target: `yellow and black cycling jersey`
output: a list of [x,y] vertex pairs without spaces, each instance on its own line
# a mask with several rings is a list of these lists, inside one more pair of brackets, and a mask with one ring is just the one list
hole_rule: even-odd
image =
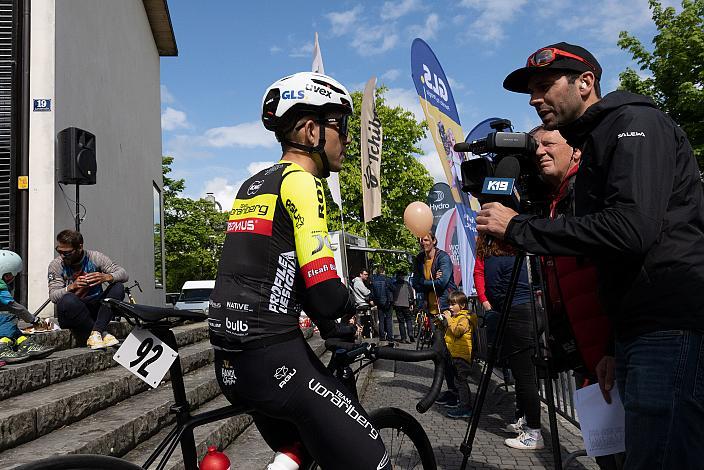
[[315,320],[327,321],[342,316],[350,306],[347,290],[338,276],[328,234],[324,193],[322,181],[295,163],[283,160],[248,179],[239,189],[228,220],[226,236],[216,279],[216,284],[210,298],[209,322],[212,345],[224,349],[237,349],[259,339],[295,332],[298,328],[299,315],[302,308]]

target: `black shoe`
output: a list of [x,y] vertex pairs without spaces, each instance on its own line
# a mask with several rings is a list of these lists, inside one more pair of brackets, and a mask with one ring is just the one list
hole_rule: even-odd
[[441,405],[445,405],[449,403],[454,402],[456,403],[457,399],[456,395],[452,392],[448,390],[439,395],[437,399],[436,398],[435,403]]

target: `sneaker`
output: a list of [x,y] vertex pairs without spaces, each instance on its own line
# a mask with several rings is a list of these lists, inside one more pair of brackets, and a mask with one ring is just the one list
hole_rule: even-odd
[[36,342],[32,337],[23,336],[16,340],[16,351],[19,353],[23,353],[32,359],[39,359],[47,357],[54,352],[55,348],[43,345]]
[[12,346],[14,342],[9,338],[4,337],[0,339],[0,360],[8,364],[15,364],[23,362],[29,360],[29,355],[23,352],[19,352],[14,350]]
[[472,410],[458,407],[447,411],[446,416],[453,419],[472,418]]
[[443,405],[457,400],[456,394],[448,390],[439,395],[437,399],[435,401],[436,404]]
[[508,424],[504,429],[506,432],[511,433],[519,434],[525,430],[526,426],[526,422],[525,417],[521,417],[514,423]]
[[103,340],[101,333],[97,331],[92,331],[87,341],[87,346],[91,349],[95,350],[96,349],[102,349],[107,348]]
[[107,347],[116,346],[116,345],[120,344],[119,340],[108,332],[104,332],[103,335],[103,341],[105,346]]
[[544,448],[544,443],[540,429],[533,429],[527,427],[515,438],[506,439],[505,444],[510,447],[521,450],[538,450]]
[[449,401],[443,405],[446,408],[458,408],[459,406],[459,400],[456,398],[454,397],[449,399]]

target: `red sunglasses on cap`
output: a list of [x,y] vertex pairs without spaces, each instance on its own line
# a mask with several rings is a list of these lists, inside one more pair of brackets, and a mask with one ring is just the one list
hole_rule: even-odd
[[596,71],[596,67],[583,58],[571,53],[552,47],[540,49],[531,55],[530,55],[525,66],[541,67],[546,66],[552,63],[560,56],[577,60],[585,64],[591,69]]

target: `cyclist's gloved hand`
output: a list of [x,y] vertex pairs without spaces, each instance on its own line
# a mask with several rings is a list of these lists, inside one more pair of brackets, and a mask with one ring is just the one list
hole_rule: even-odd
[[354,341],[357,329],[355,325],[338,323],[334,321],[323,321],[321,322],[316,322],[322,338],[325,339],[338,338],[347,341]]

